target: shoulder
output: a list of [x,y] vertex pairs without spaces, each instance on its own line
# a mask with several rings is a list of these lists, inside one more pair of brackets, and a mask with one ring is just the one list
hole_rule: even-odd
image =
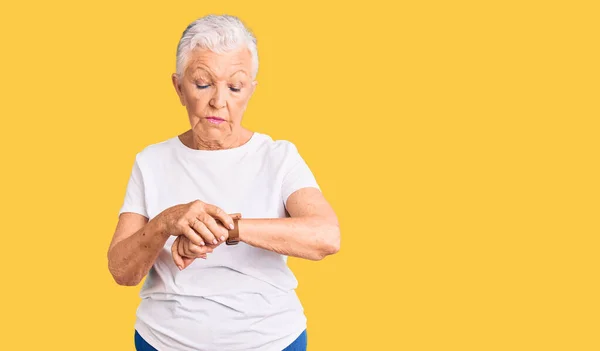
[[262,155],[264,161],[270,166],[272,171],[278,173],[287,174],[294,169],[303,168],[303,165],[308,166],[300,153],[298,148],[294,142],[290,140],[284,139],[275,140],[269,136],[263,136],[262,144],[260,148],[263,151],[258,153]]
[[271,156],[288,157],[299,152],[296,146],[292,141],[283,139],[274,139],[269,135],[260,133],[256,133],[260,141],[260,145],[259,148],[269,153]]
[[136,153],[136,162],[139,164],[146,164],[160,162],[164,157],[168,157],[176,146],[175,142],[176,142],[175,138],[179,138],[176,136],[154,143],[150,144],[146,146]]

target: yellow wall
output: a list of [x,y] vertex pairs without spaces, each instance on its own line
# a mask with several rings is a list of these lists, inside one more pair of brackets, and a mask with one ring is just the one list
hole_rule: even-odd
[[139,287],[118,287],[108,273],[106,255],[136,151],[187,130],[187,117],[171,85],[177,41],[188,23],[207,13],[227,13],[241,17],[258,36],[260,61],[259,84],[245,116],[245,127],[295,142],[341,219],[342,252],[319,263],[289,259],[300,282],[298,291],[309,319],[309,350],[599,350],[598,287],[599,133],[598,6],[579,1],[413,1],[394,6],[391,1],[348,2],[305,1],[294,3],[254,1],[170,1],[158,6],[147,1],[57,2],[13,2],[0,5],[1,153],[2,331],[0,350],[131,350]]

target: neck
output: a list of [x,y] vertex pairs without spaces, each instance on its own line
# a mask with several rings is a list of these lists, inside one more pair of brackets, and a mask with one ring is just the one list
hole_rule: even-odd
[[221,139],[209,139],[202,135],[194,133],[191,129],[181,135],[180,139],[185,145],[193,149],[202,150],[220,150],[238,147],[246,143],[252,137],[252,132],[245,130],[241,130],[237,133],[233,133]]

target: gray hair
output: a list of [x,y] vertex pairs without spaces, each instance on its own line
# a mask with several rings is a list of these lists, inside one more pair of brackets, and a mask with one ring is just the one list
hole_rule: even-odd
[[207,15],[192,22],[184,31],[178,45],[177,50],[176,72],[179,77],[182,77],[189,59],[189,55],[194,48],[199,47],[203,49],[207,49],[216,53],[222,53],[240,48],[244,45],[249,49],[252,59],[252,78],[255,79],[258,69],[258,56],[257,52],[256,39],[252,33],[243,23],[239,18],[229,15]]

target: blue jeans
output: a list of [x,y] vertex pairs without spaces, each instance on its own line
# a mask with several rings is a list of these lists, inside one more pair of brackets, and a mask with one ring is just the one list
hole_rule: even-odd
[[[305,329],[295,341],[294,341],[282,351],[306,351],[307,347],[307,333]],[[137,351],[158,351],[145,341],[139,334],[136,329],[134,339],[135,343],[135,347]]]

